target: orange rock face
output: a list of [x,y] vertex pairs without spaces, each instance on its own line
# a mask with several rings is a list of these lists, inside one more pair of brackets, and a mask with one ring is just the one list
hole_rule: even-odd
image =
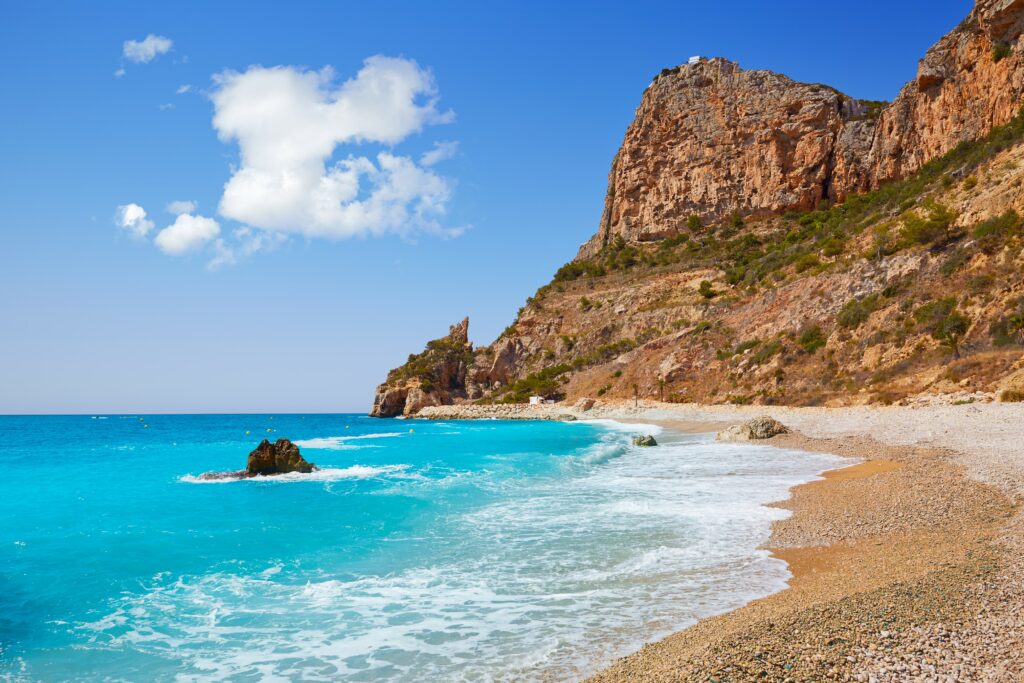
[[591,256],[618,235],[630,242],[658,240],[685,230],[690,216],[697,216],[704,224],[721,222],[735,212],[745,217],[813,208],[822,200],[838,201],[914,172],[929,160],[1012,119],[1019,109],[1024,88],[1024,70],[1017,40],[1024,28],[1024,0],[980,0],[968,18],[931,48],[919,64],[917,78],[906,85],[894,102],[879,110],[824,85],[800,83],[770,71],[748,71],[725,59],[714,58],[664,71],[646,91],[612,165],[605,205],[598,231],[580,250],[580,257]]

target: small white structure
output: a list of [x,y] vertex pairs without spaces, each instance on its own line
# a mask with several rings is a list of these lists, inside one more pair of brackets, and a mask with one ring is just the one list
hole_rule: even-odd
[[543,397],[534,395],[529,397],[529,405],[541,405],[544,401]]
[[688,62],[689,65],[693,65],[698,63],[702,60],[702,56],[698,55],[693,56],[689,57]]

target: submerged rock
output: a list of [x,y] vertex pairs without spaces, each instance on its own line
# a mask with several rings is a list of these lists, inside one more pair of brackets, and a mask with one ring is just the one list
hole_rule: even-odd
[[247,476],[262,476],[295,472],[304,473],[310,473],[315,469],[315,465],[308,462],[301,456],[299,448],[288,439],[280,439],[272,444],[265,438],[254,451],[249,454],[245,472]]
[[720,432],[716,435],[716,440],[725,442],[734,441],[743,441],[768,439],[777,435],[788,433],[789,429],[779,422],[769,416],[761,416],[745,422],[739,425],[735,425]]
[[652,435],[639,435],[633,437],[632,441],[633,445],[644,447],[649,447],[658,445],[655,439]]

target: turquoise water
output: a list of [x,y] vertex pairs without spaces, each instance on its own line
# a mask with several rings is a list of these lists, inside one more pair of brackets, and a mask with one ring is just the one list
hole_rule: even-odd
[[[646,450],[629,445],[630,429],[613,423],[402,421],[346,415],[0,417],[0,676],[16,680],[233,680],[574,680],[649,640],[784,586],[786,566],[757,548],[783,511],[762,506],[838,462],[837,458],[754,446],[716,444],[707,436],[658,436],[664,445]],[[200,483],[193,478],[204,471],[241,469],[250,450],[264,437],[293,439],[320,471],[281,479]]]

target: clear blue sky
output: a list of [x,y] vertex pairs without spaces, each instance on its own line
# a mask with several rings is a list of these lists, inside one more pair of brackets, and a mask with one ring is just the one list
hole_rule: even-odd
[[[592,234],[599,218],[609,163],[652,75],[695,54],[730,57],[746,68],[770,68],[799,80],[825,82],[855,97],[891,100],[931,44],[963,18],[972,6],[967,0],[870,1],[855,3],[784,2],[478,3],[198,2],[6,3],[0,30],[0,227],[4,242],[0,284],[0,413],[109,412],[365,411],[386,371],[467,314],[474,342],[487,344],[510,322],[519,306]],[[392,107],[382,84],[408,84],[407,99]],[[404,165],[409,174],[384,174],[388,158]]]

